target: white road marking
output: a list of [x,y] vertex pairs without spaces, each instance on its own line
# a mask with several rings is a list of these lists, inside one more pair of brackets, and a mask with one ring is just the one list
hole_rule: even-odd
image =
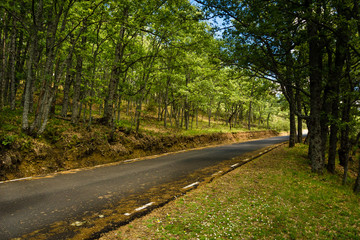
[[14,179],[5,181],[1,181],[0,184],[7,182],[12,182],[24,180],[28,179],[32,179],[32,177],[26,177],[24,178]]
[[126,160],[123,162],[131,162],[139,160],[141,158],[137,158],[133,159]]
[[211,175],[214,176],[215,176],[220,174],[224,171],[221,171],[217,172]]
[[194,186],[199,184],[199,182],[194,182],[196,183],[193,183],[182,188],[185,189],[186,189]]
[[148,203],[140,207],[135,209],[135,211],[139,211],[144,209],[154,204],[154,202],[149,202],[151,203]]
[[233,165],[230,167],[233,168],[239,165],[239,163],[237,163]]

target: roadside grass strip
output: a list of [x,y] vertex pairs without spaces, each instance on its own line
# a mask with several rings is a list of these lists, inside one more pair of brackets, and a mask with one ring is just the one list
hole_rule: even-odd
[[204,184],[160,208],[154,210],[149,214],[105,235],[102,239],[264,239],[360,239],[360,197],[352,192],[352,185],[355,179],[351,179],[349,185],[341,185],[341,175],[331,175],[327,173],[320,175],[312,173],[308,163],[306,145],[298,145],[294,148],[289,148],[284,145],[239,167],[207,184]]

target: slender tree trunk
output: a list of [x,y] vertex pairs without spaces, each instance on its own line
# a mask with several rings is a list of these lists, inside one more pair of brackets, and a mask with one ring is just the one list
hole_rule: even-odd
[[328,124],[329,126],[329,120],[328,113],[330,112],[329,93],[329,88],[328,83],[325,87],[324,92],[323,102],[322,107],[322,111],[320,121],[321,128],[322,152],[322,158],[325,162],[325,155],[327,143],[328,141],[329,129]]
[[345,184],[347,180],[347,175],[349,158],[350,144],[349,139],[350,129],[349,125],[350,119],[350,111],[351,105],[350,100],[350,96],[347,95],[345,99],[343,104],[342,117],[342,121],[345,125],[341,130],[340,144],[339,155],[339,159],[340,163],[344,168],[343,184]]
[[[25,60],[27,55],[28,43],[24,44],[24,33],[23,31],[19,31],[18,36],[18,42],[16,47],[15,62],[16,60],[15,71],[17,73],[19,73],[23,76],[25,75],[24,72],[24,68]],[[15,97],[18,90],[20,84],[20,80],[24,80],[17,76],[16,77],[17,74],[15,76],[16,83],[15,81]],[[25,16],[26,12],[25,5],[21,4],[20,16]]]
[[27,62],[27,70],[25,86],[24,93],[24,102],[22,118],[22,131],[28,134],[30,133],[29,125],[29,121],[28,117],[30,112],[32,108],[32,103],[33,101],[32,94],[34,78],[34,71],[33,71],[36,54],[37,45],[38,41],[38,36],[36,30],[37,29],[33,29],[32,36],[29,41],[30,41],[29,54],[29,58]]
[[290,121],[290,132],[289,143],[289,147],[293,147],[295,146],[296,134],[296,126],[295,113],[294,104],[290,104],[290,115],[289,117]]
[[[0,110],[3,108],[4,104],[4,88],[5,70],[5,35],[4,30],[5,32],[5,28],[4,28],[0,30]],[[2,22],[5,23],[6,16],[6,12],[5,10],[3,14],[1,17]]]
[[106,124],[111,125],[111,124],[113,120],[113,109],[115,100],[115,95],[118,89],[118,88],[120,77],[122,61],[125,46],[122,41],[123,41],[125,34],[125,27],[123,26],[120,31],[118,41],[115,47],[115,58],[110,80],[107,94],[104,107],[104,112],[103,119]]
[[212,108],[212,99],[209,100],[208,113],[208,126],[211,127],[211,118],[212,114],[211,110]]
[[142,99],[139,99],[138,102],[136,109],[135,116],[135,123],[136,123],[135,127],[135,131],[138,132],[139,132],[140,123],[141,117],[142,103]]
[[161,91],[159,91],[157,99],[157,106],[158,108],[157,113],[158,117],[157,115],[157,121],[162,121],[164,109],[162,109],[162,104]]
[[[302,133],[303,129],[302,128],[302,120],[301,116],[297,116],[297,141],[298,143],[302,143],[302,137],[303,139]],[[302,105],[302,101],[301,96],[299,91],[297,89],[295,96],[297,105],[296,109],[297,108],[298,113],[300,113],[301,115],[302,110],[301,103]]]
[[360,193],[360,155],[359,157],[359,161],[358,159],[359,164],[358,169],[358,173],[356,174],[358,174],[355,182],[354,189],[353,189],[355,193],[358,193],[356,194]]
[[168,110],[168,93],[170,84],[170,80],[171,80],[169,76],[167,79],[167,80],[165,92],[164,103],[164,127],[167,128],[167,124]]
[[[309,43],[309,60],[310,92],[310,116],[309,129],[310,133],[309,138],[309,149],[311,165],[312,172],[322,173],[324,166],[324,161],[322,151],[321,126],[321,105],[322,101],[321,97],[322,89],[322,75],[321,71],[322,63],[322,47],[320,46],[319,33],[319,26],[311,20],[307,22],[307,28]],[[309,5],[309,13],[313,16],[313,8]],[[317,5],[317,14],[320,8]]]
[[2,44],[2,53],[3,77],[0,81],[2,81],[2,102],[4,106],[8,104],[8,97],[7,99],[8,91],[8,81],[9,83],[8,73],[9,69],[8,68],[8,58],[9,60],[8,51],[8,44],[7,39],[9,39],[9,32],[10,28],[9,27],[10,23],[11,15],[10,15],[6,13],[4,14],[3,25],[3,32],[4,38]]
[[200,127],[199,126],[199,118],[198,120],[199,117],[198,112],[198,108],[197,106],[195,114],[196,116],[196,128]]
[[121,106],[122,96],[123,95],[119,94],[118,98],[118,102],[117,113],[118,111],[117,117],[117,121],[120,121],[121,111]]
[[44,131],[47,124],[51,106],[54,99],[55,90],[57,87],[57,82],[53,79],[54,69],[54,65],[55,57],[57,53],[56,50],[60,46],[56,47],[56,38],[59,22],[63,12],[64,3],[60,3],[57,8],[53,8],[48,12],[46,14],[47,18],[46,41],[46,60],[44,66],[42,77],[42,84],[43,88],[40,94],[38,107],[36,112],[35,119],[30,128],[30,133],[36,135],[42,134]]
[[72,51],[67,58],[66,61],[66,66],[67,70],[66,74],[64,87],[63,94],[63,98],[61,115],[62,117],[66,117],[67,115],[69,102],[70,90],[71,86],[73,83],[73,75],[71,70],[72,66],[72,62],[73,56]]
[[248,130],[251,130],[251,123],[252,107],[252,99],[254,90],[255,82],[253,82],[251,90],[250,100],[249,104],[248,119]]
[[[343,21],[338,25],[337,34],[335,56],[335,66],[331,69],[334,69],[330,77],[331,91],[331,114],[333,119],[337,120],[339,117],[339,105],[340,83],[343,78],[342,76],[346,58],[348,52],[349,30],[348,22]],[[332,121],[331,123],[329,145],[328,163],[327,167],[329,172],[334,173],[335,171],[335,165],[336,153],[338,138],[338,133],[339,127],[337,121]],[[346,153],[342,151],[345,150],[346,152],[346,146],[344,150],[345,140],[346,139],[342,139],[342,143],[340,144],[344,147],[339,151],[339,156],[340,162],[345,168],[346,162]],[[347,10],[348,6],[338,2],[337,9],[340,15],[345,16],[349,20],[348,12]],[[344,133],[342,130],[341,136],[347,137],[346,128]],[[344,107],[343,118],[346,111],[350,111],[350,109],[347,110],[348,106]],[[345,101],[346,106],[347,105],[347,101]],[[346,179],[344,176],[344,182]]]
[[81,54],[82,53],[78,53],[76,57],[76,71],[73,89],[74,94],[73,95],[72,109],[71,122],[73,124],[77,124],[79,120],[80,112],[80,104],[81,84],[82,70],[83,60]]
[[285,78],[281,87],[283,90],[285,96],[289,104],[289,110],[290,108],[289,115],[290,132],[289,141],[289,147],[293,147],[295,146],[296,138],[296,122],[295,118],[296,112],[296,105],[293,87],[294,77],[294,63],[293,58],[291,52],[292,47],[290,42],[286,42],[286,72]]
[[[184,108],[184,112],[183,110],[184,115],[185,129],[188,130],[189,128],[189,107],[188,96],[185,97]],[[187,73],[186,76],[186,85],[185,85],[187,88],[190,81],[190,73]]]
[[[341,56],[336,56],[335,65],[333,76],[332,75],[330,81],[332,81],[331,104],[331,113],[332,119],[336,119],[335,120],[339,118],[339,86],[340,80],[342,73],[342,69],[344,64],[339,62],[340,59],[337,59]],[[331,123],[330,127],[329,150],[328,157],[328,161],[327,168],[329,172],[334,173],[335,173],[335,163],[337,146],[338,138],[338,132],[339,128],[337,122],[333,120]],[[338,55],[339,53],[335,54]]]
[[16,24],[16,21],[14,17],[13,19],[13,24],[14,28],[12,34],[11,34],[9,50],[8,70],[8,81],[10,85],[9,101],[11,109],[13,110],[15,109],[16,87],[16,79],[15,74],[16,76],[15,67],[15,62],[16,46],[16,42],[17,32],[15,28]]

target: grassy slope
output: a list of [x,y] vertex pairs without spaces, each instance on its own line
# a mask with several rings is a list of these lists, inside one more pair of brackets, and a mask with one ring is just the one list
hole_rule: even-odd
[[343,187],[339,176],[326,174],[322,176],[315,175],[311,173],[306,157],[306,146],[298,145],[292,149],[281,147],[217,179],[210,184],[204,185],[160,209],[155,210],[150,214],[106,235],[102,239],[360,239],[360,198],[352,193],[350,185]]

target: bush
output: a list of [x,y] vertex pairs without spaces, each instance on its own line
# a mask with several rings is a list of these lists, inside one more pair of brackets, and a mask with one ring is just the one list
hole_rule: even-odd
[[17,136],[15,135],[5,135],[4,137],[4,135],[0,137],[0,141],[2,149],[3,148],[9,148],[13,145],[16,140]]

